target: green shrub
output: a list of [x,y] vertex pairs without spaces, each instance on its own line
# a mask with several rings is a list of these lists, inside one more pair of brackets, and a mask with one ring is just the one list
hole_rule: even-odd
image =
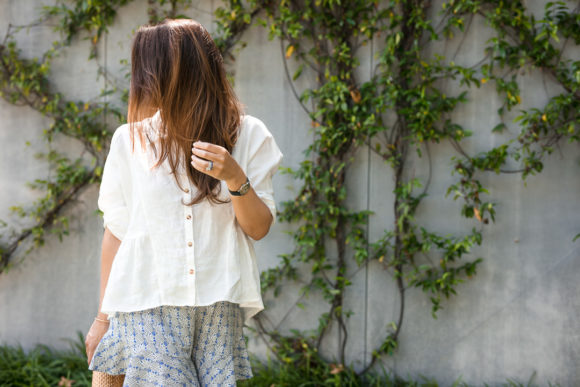
[[[20,345],[16,346],[0,345],[0,386],[59,386],[70,387],[91,386],[92,374],[88,367],[83,334],[78,330],[76,340],[69,338],[70,350],[55,350],[44,344],[39,344],[33,349],[27,352]],[[238,386],[243,387],[255,386],[274,387],[333,386],[350,387],[362,386],[401,387],[438,387],[439,385],[435,380],[421,377],[419,381],[407,379],[391,374],[384,369],[379,373],[366,373],[360,376],[351,367],[344,367],[325,361],[315,354],[308,366],[298,366],[292,362],[280,362],[269,359],[265,364],[250,353],[254,378],[238,382]],[[526,384],[508,378],[505,387],[523,387],[534,386],[535,373]],[[452,386],[469,386],[459,379]]]
[[55,350],[44,344],[39,344],[32,350],[25,352],[21,345],[15,346],[0,346],[0,386],[67,386],[74,385],[75,387],[90,386],[92,377],[91,372],[88,367],[83,334],[78,332],[78,342],[68,339],[71,346],[70,350]]

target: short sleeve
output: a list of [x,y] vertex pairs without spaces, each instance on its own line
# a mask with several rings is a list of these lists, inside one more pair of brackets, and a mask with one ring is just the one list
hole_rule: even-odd
[[252,138],[250,140],[249,160],[246,173],[255,192],[268,207],[273,215],[272,225],[276,222],[276,208],[273,189],[272,178],[278,169],[283,156],[272,135],[260,120],[253,118]]
[[102,178],[99,191],[98,203],[98,207],[103,213],[103,228],[107,227],[116,238],[122,240],[127,230],[129,217],[129,210],[127,202],[123,193],[122,182],[122,173],[123,169],[122,156],[122,145],[119,140],[120,129],[117,129],[113,136],[103,170]]

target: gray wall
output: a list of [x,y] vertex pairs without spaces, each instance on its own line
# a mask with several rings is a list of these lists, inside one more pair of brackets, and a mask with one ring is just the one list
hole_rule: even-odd
[[[535,371],[538,384],[559,383],[563,386],[580,385],[580,339],[578,333],[580,317],[580,241],[570,241],[580,230],[580,154],[578,144],[563,144],[546,160],[544,172],[523,182],[518,175],[485,174],[481,179],[490,192],[489,199],[497,203],[497,220],[483,228],[484,243],[471,251],[470,258],[485,257],[476,277],[460,286],[458,296],[444,303],[437,320],[431,319],[429,297],[419,290],[409,289],[400,346],[394,358],[385,358],[383,366],[404,376],[426,375],[448,384],[460,376],[465,382],[498,384],[510,377],[525,382]],[[76,339],[76,330],[86,333],[97,310],[102,219],[95,215],[98,187],[93,185],[65,210],[73,234],[60,242],[54,237],[14,269],[0,276],[0,342],[31,348],[37,343],[67,348],[66,338]],[[242,37],[249,45],[239,53],[231,68],[235,75],[235,87],[249,113],[262,119],[273,133],[284,154],[283,167],[298,166],[309,138],[309,119],[293,97],[284,74],[279,41],[268,41],[266,31],[256,26]],[[32,158],[33,152],[46,150],[39,136],[50,122],[32,110],[0,101],[0,183],[0,217],[18,228],[27,224],[9,214],[9,205],[32,203],[39,195],[25,187],[26,182],[49,175],[48,167]],[[104,81],[96,78],[98,64],[122,80],[124,70],[118,60],[128,57],[132,29],[146,21],[146,1],[139,0],[124,8],[100,45],[98,61],[88,62],[88,41],[77,39],[54,63],[52,75],[55,87],[71,99],[95,99]],[[355,312],[348,322],[350,329],[346,358],[358,369],[364,367],[378,341],[384,338],[389,322],[397,319],[399,298],[389,272],[376,261],[358,270],[354,267],[345,307]],[[389,169],[373,154],[362,148],[348,172],[350,203],[354,208],[376,211],[368,227],[373,241],[392,225],[393,178]],[[443,196],[456,177],[450,175],[450,158],[456,152],[448,143],[431,146],[433,174],[428,197],[420,204],[418,222],[441,234],[464,232],[477,224],[460,216],[460,202]],[[463,145],[472,153],[487,150],[518,134],[518,128],[512,127],[507,134],[492,134],[490,129],[498,123],[496,111],[500,104],[493,85],[488,84],[469,93],[470,102],[455,113],[456,121],[475,132]],[[306,312],[296,306],[300,284],[286,284],[277,300],[265,294],[267,326],[286,332],[291,328],[316,328],[318,314],[328,309],[316,294],[300,301],[307,305]],[[261,270],[276,264],[278,254],[292,251],[289,224],[277,223],[266,238],[256,244]],[[534,70],[525,70],[520,75],[523,107],[541,107],[558,89]],[[31,0],[3,0],[0,16],[0,31],[6,31],[8,23],[25,24],[31,21],[43,2]],[[454,61],[465,65],[477,62],[490,32],[482,20],[476,19]],[[25,57],[39,56],[56,36],[50,27],[35,27],[16,36]],[[221,2],[198,1],[188,13],[214,31],[210,15]],[[279,173],[274,178],[277,202],[293,198],[295,183]],[[411,154],[406,178],[428,178],[428,161]],[[361,51],[360,80],[368,79],[377,43]],[[460,41],[461,37],[431,49],[435,52],[452,57]],[[76,156],[82,148],[72,140],[58,139],[55,146]],[[251,335],[250,349],[265,360],[266,345]],[[339,335],[334,329],[325,343],[325,354],[335,353]],[[529,1],[532,11],[541,12],[544,1]],[[307,73],[297,86],[300,91],[313,79]],[[574,46],[569,55],[580,54]]]

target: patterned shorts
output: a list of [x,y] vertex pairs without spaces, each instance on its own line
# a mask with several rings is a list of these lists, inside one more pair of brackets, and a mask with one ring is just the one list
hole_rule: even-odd
[[242,315],[239,304],[221,301],[207,306],[171,306],[167,305],[136,312],[116,312],[110,316],[110,326],[98,345],[89,366],[90,370],[103,372],[114,375],[125,374],[124,386],[236,386],[236,380],[249,378],[253,376],[242,331],[243,326]]

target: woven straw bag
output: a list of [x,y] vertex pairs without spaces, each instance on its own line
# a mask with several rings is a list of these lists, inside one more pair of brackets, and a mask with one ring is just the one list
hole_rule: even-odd
[[112,375],[105,373],[97,371],[93,371],[92,383],[92,387],[122,387],[124,380],[124,375]]

